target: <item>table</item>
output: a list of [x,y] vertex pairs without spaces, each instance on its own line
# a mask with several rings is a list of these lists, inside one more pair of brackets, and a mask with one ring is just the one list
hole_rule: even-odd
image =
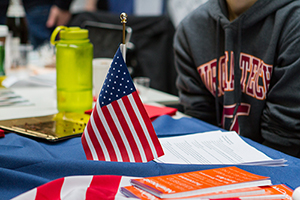
[[10,88],[14,93],[21,96],[25,99],[30,100],[28,101],[32,103],[32,105],[24,106],[18,106],[0,107],[0,120],[12,119],[19,118],[50,115],[57,113],[56,95],[55,88],[51,87],[18,87],[16,88]]
[[[56,92],[56,87],[12,87],[11,90],[17,94],[23,97],[33,103],[33,105],[25,106],[4,107],[0,107],[0,120],[4,120],[11,119],[27,117],[42,116],[49,115],[57,113]],[[150,88],[149,89],[145,96],[141,96],[142,101],[145,103],[157,103],[165,105],[168,104],[176,104],[179,102],[178,97],[173,95],[169,94]]]
[[[142,177],[169,174],[221,167],[226,165],[180,165],[156,163],[152,161],[147,163],[124,163],[97,161],[90,161],[86,159],[79,137],[59,142],[53,143],[40,140],[34,140],[12,133],[8,133],[4,138],[0,138],[0,189],[1,199],[9,199],[40,185],[61,177],[76,175],[121,175]],[[250,172],[266,176],[270,176],[273,184],[278,184],[283,183],[289,186],[293,189],[300,185],[300,180],[299,176],[300,172],[299,159],[287,155],[259,144],[247,138],[242,138],[247,142],[272,158],[286,158],[288,166],[284,167],[249,166],[241,165],[236,165],[239,167]],[[156,119],[153,123],[156,132],[159,137],[167,137],[176,135],[189,134],[213,130],[218,130],[219,128],[194,118],[184,117],[177,119],[165,115]]]

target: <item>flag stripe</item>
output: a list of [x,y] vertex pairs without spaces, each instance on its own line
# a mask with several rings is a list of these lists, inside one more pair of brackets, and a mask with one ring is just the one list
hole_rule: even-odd
[[[83,199],[101,199],[105,198],[106,200],[115,199],[115,196],[119,190],[120,184],[122,178],[121,176],[107,175],[102,175],[100,176],[94,176],[89,188],[87,189],[86,196],[87,197]],[[101,196],[99,196],[99,193],[101,193]]]
[[[104,139],[104,141],[107,147],[107,149],[112,149],[109,152],[111,159],[109,160],[113,161],[117,161],[121,162],[123,161],[121,155],[120,150],[118,146],[115,138],[115,134],[112,134],[111,128],[111,124],[108,122],[111,117],[109,112],[107,106],[105,106],[101,108],[103,109],[99,109],[99,116],[103,126],[105,132],[102,133],[102,135]],[[114,124],[113,122],[112,124]]]
[[145,108],[137,92],[133,92],[132,95],[135,100],[137,106],[140,113],[145,113],[141,115],[146,126],[146,130],[150,138],[148,138],[148,142],[153,145],[151,148],[153,152],[154,158],[162,156],[164,153],[154,129],[153,126]]
[[[90,185],[93,178],[93,176],[71,176],[69,177],[65,177],[64,180],[63,184],[60,191],[60,199],[62,200],[75,199],[86,199],[86,192]],[[76,193],[72,193],[73,191],[77,191]]]
[[141,142],[143,150],[144,150],[144,155],[146,158],[146,160],[152,160],[153,158],[150,147],[144,132],[143,131],[141,124],[139,122],[138,117],[135,112],[132,104],[129,99],[132,97],[132,93],[125,98],[124,96],[123,100],[129,115],[133,124],[133,126],[138,137],[140,142]]
[[98,139],[99,136],[99,140],[101,137],[100,145],[102,149],[104,154],[105,160],[110,161],[117,160],[117,157],[115,151],[112,151],[113,147],[112,143],[108,135],[110,133],[106,132],[109,131],[107,125],[107,123],[105,119],[103,111],[103,106],[101,109],[99,105],[96,106],[96,110],[97,114],[94,117],[95,123],[95,127],[93,127],[94,130]]
[[148,161],[150,157],[151,159],[151,160],[155,157],[157,157],[157,154],[154,145],[152,141],[149,133],[144,120],[143,116],[147,115],[146,111],[142,109],[141,108],[142,102],[138,99],[134,98],[134,94],[137,92],[133,92],[132,95],[128,96],[135,113],[143,131],[143,134],[144,132],[148,145],[149,143],[150,149],[148,150],[152,150],[149,152],[149,156]]
[[[95,126],[94,118],[95,117],[91,116],[89,122],[90,120],[90,126],[88,126],[87,130],[87,134],[89,134],[91,142],[92,142],[92,146],[95,150],[96,151],[96,155],[93,154],[93,161],[94,160],[95,160],[94,158],[101,158],[105,157],[103,148],[100,143],[99,140],[102,140],[101,136],[97,136],[95,131],[98,131],[94,129],[93,126]],[[94,151],[93,149],[92,153]],[[97,138],[100,137],[99,139]]]
[[21,194],[22,195],[18,195],[18,196],[11,199],[11,200],[39,200],[37,199],[36,199],[37,191],[39,189],[35,188],[33,189],[32,189],[26,192]]
[[135,121],[129,115],[129,113],[128,113],[125,105],[127,104],[123,101],[126,101],[126,99],[128,104],[128,100],[127,96],[124,96],[124,97],[118,100],[117,100],[120,106],[122,112],[125,118],[125,120],[129,127],[135,142],[137,146],[137,150],[138,150],[141,156],[142,162],[147,162],[147,160],[143,146],[141,143],[139,136],[136,131],[132,123],[132,121]]
[[117,117],[114,109],[114,105],[118,103],[115,102],[112,102],[111,104],[107,106],[108,109],[110,114],[111,120],[110,126],[115,138],[121,152],[122,157],[124,162],[130,162],[134,161],[134,157],[132,156],[132,152],[125,134],[124,133],[120,124],[118,117]]
[[[101,144],[103,144],[103,142],[100,134],[97,135],[97,131],[99,131],[95,127],[94,115],[93,114],[90,118],[90,124],[87,128],[87,135],[88,133],[92,142],[92,146],[94,150],[95,148],[96,154],[95,156],[93,153],[93,160],[96,160],[101,158],[105,158],[105,154],[104,151],[106,150],[104,145],[101,146]],[[97,113],[97,111],[94,112]],[[94,151],[93,149],[92,153]]]
[[[37,191],[35,199],[39,200],[40,199],[45,199],[45,197],[46,195],[48,199],[59,199],[56,197],[60,197],[60,191],[64,181],[64,178],[60,178],[60,179],[55,180],[55,184],[46,184],[41,186],[37,188]],[[50,191],[52,192],[49,192]]]
[[87,129],[88,129],[89,126],[90,128],[89,122],[90,124],[90,120],[85,128],[84,133],[81,138],[82,144],[83,144],[83,148],[85,152],[87,159],[92,160],[97,160],[98,158],[96,151],[94,147],[90,138],[90,135]]
[[101,122],[97,125],[95,121],[95,117],[96,119],[96,121],[99,122],[99,118],[98,113],[97,106],[95,106],[94,112],[90,119],[91,123],[90,129],[87,130],[92,134],[90,135],[94,136],[91,138],[95,149],[96,149],[97,155],[99,159],[106,159],[109,161],[110,157],[109,156],[108,150],[106,147],[101,134],[99,133],[104,131],[98,129],[102,124]]
[[57,200],[82,199],[96,200],[101,199],[111,200],[120,199],[126,198],[121,194],[119,190],[121,186],[126,186],[130,185],[130,180],[136,177],[125,177],[113,175],[83,175],[81,176],[70,176],[54,180],[32,189],[18,196],[13,198],[13,200],[38,200],[53,199]]
[[118,101],[115,101],[113,105],[116,114],[119,119],[120,125],[121,125],[120,129],[122,129],[126,137],[127,139],[128,137],[128,142],[130,146],[131,150],[127,152],[129,153],[131,152],[135,162],[142,162],[142,159],[139,151],[137,151],[138,148],[133,136],[123,114]]

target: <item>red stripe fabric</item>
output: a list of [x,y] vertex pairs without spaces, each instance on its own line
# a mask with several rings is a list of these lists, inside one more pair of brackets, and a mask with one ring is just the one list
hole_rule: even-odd
[[114,107],[115,112],[119,120],[121,127],[122,128],[124,133],[126,137],[130,147],[132,151],[132,155],[133,155],[135,163],[136,162],[142,162],[141,156],[139,152],[139,151],[135,150],[138,149],[137,145],[134,140],[133,136],[127,123],[126,122],[125,118],[118,103],[119,102],[112,102],[115,104]]
[[37,188],[37,191],[35,199],[38,200],[45,200],[50,199],[57,200],[61,200],[60,196],[60,192],[63,184],[64,182],[64,178],[59,178],[61,179],[57,179],[49,183],[43,185]]
[[[106,149],[111,149],[107,152],[109,153],[110,161],[117,161],[116,153],[113,148],[112,142],[109,137],[108,134],[109,134],[105,128],[104,125],[105,121],[100,120],[100,116],[104,118],[105,120],[108,116],[109,118],[109,112],[108,114],[107,107],[105,106],[101,108],[102,113],[98,113],[97,117],[96,115],[95,118],[95,123],[100,134],[103,139],[104,143],[106,147]],[[103,159],[104,158],[100,159],[103,160]]]
[[[119,125],[120,118],[119,120],[118,116],[116,121],[112,118],[111,113],[108,117],[108,119],[107,120],[111,121],[108,123],[110,127],[112,133],[114,133],[113,135],[116,141],[120,151],[122,158],[122,159],[124,162],[128,162],[130,161],[126,147],[121,135],[124,135],[118,131],[118,128],[121,129],[123,128],[121,127],[116,128],[118,127],[116,126]],[[112,102],[111,105],[112,112],[115,114],[115,107],[119,107],[118,106],[117,102]]]
[[135,113],[132,107],[130,102],[129,101],[127,96],[125,97],[122,98],[122,99],[126,107],[126,109],[128,113],[132,123],[134,127],[135,133],[132,134],[136,134],[141,144],[144,151],[144,156],[146,156],[147,161],[152,160],[153,158],[153,156],[149,155],[150,146],[149,145],[146,138],[143,130]]
[[[104,153],[100,144],[97,138],[95,131],[92,126],[91,123],[93,122],[90,120],[87,126],[88,133],[92,143],[94,149],[97,149],[96,153],[99,160],[99,158],[104,158]],[[93,120],[96,126],[95,117],[95,116],[98,117],[97,114],[93,115]],[[97,113],[97,109],[95,109],[95,113]]]
[[[125,177],[113,175],[87,175],[85,176],[70,176],[62,178],[57,179],[42,185],[24,193],[14,198],[14,200],[66,200],[71,199],[94,200],[104,199],[107,200],[113,200],[117,198],[116,196],[119,195],[120,197],[119,187],[129,185],[129,181],[132,177]],[[122,179],[124,180],[122,184]]]
[[94,176],[89,188],[87,190],[86,195],[86,199],[89,200],[97,200],[101,199],[110,200],[114,200],[115,198],[116,193],[117,193],[119,188],[119,184],[121,180],[121,176],[105,175],[101,175],[103,176]]
[[156,154],[157,152],[157,157],[164,155],[164,153],[159,141],[156,134],[151,121],[149,118],[145,108],[139,97],[137,92],[134,92],[132,93],[133,97],[137,103],[139,110],[141,113],[145,113],[142,116],[145,123],[148,131],[149,131],[150,136],[155,148]]
[[[129,153],[134,158],[134,162],[146,162],[152,160],[156,157],[163,155],[163,151],[147,113],[137,93],[133,91],[131,100],[126,96],[122,97],[120,100],[112,102],[110,105],[96,108],[93,109],[92,118],[88,123],[86,129],[92,142],[92,148],[94,148],[97,153],[97,160],[117,161],[130,162]],[[86,154],[88,159],[91,159],[92,154],[90,148],[87,148],[88,144],[84,137],[82,140]],[[127,149],[120,134],[122,134],[126,137],[131,150],[131,152]],[[96,136],[98,133],[103,141],[102,147]],[[109,158],[105,157],[105,149],[106,147]],[[118,160],[117,154],[122,158]],[[94,122],[94,127],[92,124],[92,119]],[[112,115],[116,118],[118,119],[113,119]],[[123,130],[120,133],[118,129]],[[107,108],[110,106],[111,111]],[[122,126],[117,128],[117,125]],[[118,146],[113,146],[113,143]],[[122,105],[122,108],[119,106]]]
[[[86,135],[82,135],[81,138],[82,145],[85,153],[88,160],[93,160],[93,159],[92,155],[91,150],[88,145],[86,139]],[[90,123],[89,121],[88,123]]]

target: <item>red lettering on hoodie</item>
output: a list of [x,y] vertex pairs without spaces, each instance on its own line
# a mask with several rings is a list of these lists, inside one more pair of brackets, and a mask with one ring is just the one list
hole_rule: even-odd
[[[250,96],[259,100],[265,100],[267,92],[269,87],[271,76],[273,66],[265,64],[262,60],[251,55],[243,53],[241,53],[240,58],[241,80],[240,80],[242,92]],[[228,68],[229,57],[226,51],[224,56],[220,57],[218,67],[219,72],[218,75],[219,84],[218,87],[218,96],[224,95],[224,91],[234,91],[234,54],[232,51],[230,54],[230,68]],[[200,76],[203,82],[209,91],[214,95],[216,94],[216,74],[217,60],[215,59],[211,61],[199,66],[197,69]]]

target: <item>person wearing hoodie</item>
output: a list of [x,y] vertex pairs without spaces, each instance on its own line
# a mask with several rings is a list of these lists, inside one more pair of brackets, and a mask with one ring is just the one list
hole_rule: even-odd
[[209,0],[187,16],[178,27],[174,40],[175,63],[178,74],[176,85],[179,91],[180,102],[184,107],[185,113],[189,115],[219,126],[227,130],[233,130],[242,136],[246,137],[270,147],[296,157],[300,157],[300,83],[299,79],[300,75],[300,0]]

